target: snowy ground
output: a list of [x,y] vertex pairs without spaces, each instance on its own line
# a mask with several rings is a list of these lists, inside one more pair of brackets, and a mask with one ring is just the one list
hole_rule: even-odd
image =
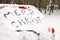
[[55,28],[55,40],[60,40],[60,10],[54,10],[54,13],[51,13],[51,15],[48,15],[49,11],[48,13],[48,10],[46,14],[44,14],[44,11],[42,12],[45,17],[46,17],[48,24],[49,25],[56,27]]

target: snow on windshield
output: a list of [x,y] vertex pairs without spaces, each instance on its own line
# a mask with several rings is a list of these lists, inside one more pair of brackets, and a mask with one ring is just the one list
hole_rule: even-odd
[[[30,7],[26,6],[22,7],[24,6],[20,6],[16,7],[10,6],[12,7],[8,6],[10,7],[6,7],[2,9],[0,9],[0,19],[1,17],[4,23],[9,25],[10,23],[11,26],[18,27],[24,27],[24,28],[28,26],[30,26],[28,27],[36,25],[37,27],[38,23],[40,26],[44,21],[44,15],[43,17],[42,13],[39,12],[36,8],[32,6],[33,7],[28,6]],[[26,7],[26,9],[22,9],[22,8]],[[20,7],[20,8],[19,9],[19,7]]]

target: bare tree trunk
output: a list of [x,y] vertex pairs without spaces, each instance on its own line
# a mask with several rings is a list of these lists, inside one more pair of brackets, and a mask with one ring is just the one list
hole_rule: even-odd
[[42,13],[41,6],[41,0],[39,0],[39,9]]

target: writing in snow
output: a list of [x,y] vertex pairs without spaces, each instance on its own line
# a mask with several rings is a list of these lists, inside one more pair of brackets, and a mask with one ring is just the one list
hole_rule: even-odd
[[[12,15],[13,16],[15,15],[15,17],[17,17],[16,19],[17,19],[17,21],[12,20],[10,23],[11,23],[11,25],[13,25],[16,24],[17,25],[16,27],[18,27],[20,25],[21,27],[22,25],[27,25],[27,24],[35,23],[37,24],[41,22],[41,19],[40,16],[33,17],[33,15],[36,15],[34,14],[33,10],[30,9],[28,9],[28,11],[29,13],[26,14],[26,11],[25,10],[21,10],[20,13],[18,13],[18,10],[14,10],[13,13],[12,12],[8,12],[4,14],[4,17],[7,19],[9,18],[9,15]],[[19,23],[19,25],[15,23]],[[21,18],[22,15],[23,17]],[[26,15],[25,17],[24,15]],[[29,16],[30,15],[30,16]],[[14,19],[14,18],[13,18]],[[18,18],[18,19],[17,18]]]

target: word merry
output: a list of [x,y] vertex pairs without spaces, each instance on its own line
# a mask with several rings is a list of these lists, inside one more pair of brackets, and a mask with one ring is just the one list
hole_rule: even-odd
[[[7,18],[9,16],[7,15],[11,15],[9,14],[19,16],[22,15],[26,15],[24,14],[29,15],[30,15],[34,14],[33,10],[29,9],[26,11],[24,10],[14,10],[12,14],[12,12],[8,12],[4,14],[4,17]],[[28,11],[29,13],[26,12]],[[18,11],[19,11],[19,12],[18,13]],[[13,14],[13,13],[14,13],[15,14]]]

